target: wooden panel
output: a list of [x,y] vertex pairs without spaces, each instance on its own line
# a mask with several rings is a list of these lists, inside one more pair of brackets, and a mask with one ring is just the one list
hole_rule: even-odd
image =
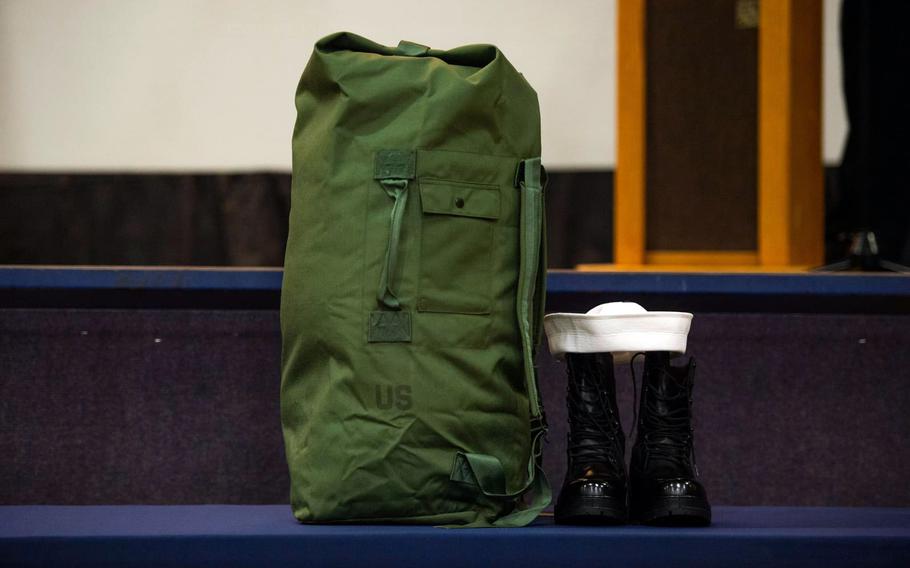
[[645,0],[620,0],[618,4],[617,23],[617,158],[614,206],[615,222],[614,226],[615,262],[639,264],[644,261],[645,231],[644,203],[645,191]]
[[730,264],[652,264],[636,265],[614,264],[578,264],[575,269],[582,272],[643,272],[674,273],[701,273],[724,274],[795,274],[808,272],[809,267],[803,266],[764,266],[753,264],[742,265]]
[[752,250],[741,251],[662,251],[647,251],[645,256],[647,264],[662,264],[702,266],[721,265],[758,265],[758,254]]
[[738,0],[651,0],[647,3],[646,24],[647,77],[646,184],[646,250],[757,250],[757,107],[758,33],[755,26],[745,26],[737,21]]
[[819,264],[823,261],[823,168],[821,154],[821,0],[762,0],[760,4],[760,34],[759,93],[760,115],[759,142],[759,254],[762,265]]

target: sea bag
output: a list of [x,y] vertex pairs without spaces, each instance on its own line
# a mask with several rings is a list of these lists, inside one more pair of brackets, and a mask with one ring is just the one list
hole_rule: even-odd
[[471,45],[444,52],[406,41],[391,49],[350,33],[338,33],[318,41],[296,90],[297,119],[293,135],[292,202],[281,299],[282,362],[281,413],[294,514],[301,522],[416,523],[459,526],[520,526],[532,521],[550,500],[550,489],[539,465],[545,425],[533,360],[541,329],[545,291],[545,250],[539,109],[536,93],[494,45]]

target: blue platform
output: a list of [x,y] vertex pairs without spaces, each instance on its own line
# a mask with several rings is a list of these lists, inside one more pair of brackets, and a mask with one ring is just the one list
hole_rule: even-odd
[[[692,311],[751,312],[910,313],[910,276],[880,273],[730,273],[586,272],[551,270],[548,276],[548,304],[559,309],[573,308],[572,297],[586,305],[595,298],[648,300],[649,309],[662,309],[665,305]],[[277,309],[283,274],[279,268],[119,267],[52,267],[0,266],[0,305],[8,307],[63,307],[108,308],[112,307]]]
[[415,566],[451,567],[496,566],[548,567],[573,566],[745,567],[750,566],[807,567],[906,566],[910,563],[910,509],[852,508],[716,507],[713,527],[698,529],[635,527],[555,527],[550,519],[541,519],[530,527],[518,529],[442,529],[430,527],[300,525],[293,519],[287,506],[202,506],[105,506],[83,507],[35,506],[0,507],[0,566],[219,566],[400,567]]
[[[250,503],[286,499],[286,477],[277,412],[278,321],[274,311],[224,312],[277,309],[283,273],[276,269],[106,268],[0,267],[0,308],[20,308],[3,312],[8,332],[0,378],[18,404],[5,407],[13,427],[4,433],[29,466],[0,458],[3,502],[136,503],[148,498],[222,502],[243,492]],[[689,347],[703,360],[700,405],[707,410],[702,418],[700,463],[717,503],[907,504],[906,485],[907,388],[895,368],[907,368],[906,324],[910,310],[910,277],[897,275],[589,273],[550,271],[547,306],[554,311],[585,309],[600,301],[630,299],[654,309],[684,309],[701,313]],[[286,505],[54,506],[0,506],[0,566],[293,566],[574,567],[615,566],[705,567],[790,566],[910,566],[910,508],[714,507],[714,525],[705,529],[664,529],[635,526],[596,528],[554,526],[550,517],[524,529],[456,530],[400,526],[318,526],[297,524]],[[564,440],[562,368],[543,357],[542,374],[551,413],[551,440]],[[565,449],[551,441],[547,463],[560,465]],[[171,372],[184,391],[147,379]],[[231,423],[216,420],[211,407],[231,405]],[[120,408],[133,407],[146,423],[126,423]],[[843,408],[857,409],[849,429],[843,430]],[[79,409],[70,404],[71,393],[90,394]],[[144,432],[142,439],[112,435],[131,428]],[[755,416],[768,436],[754,439]],[[188,443],[175,447],[172,432],[182,432]],[[754,396],[738,397],[741,383],[749,386]],[[97,419],[88,425],[80,416],[90,410]],[[744,363],[751,353],[775,353]],[[800,403],[812,396],[812,413]]]
[[[580,272],[568,270],[550,270],[548,277],[548,291],[553,294],[602,292],[660,294],[775,294],[852,295],[856,294],[905,296],[910,295],[910,276],[881,273],[729,273],[595,272]],[[179,267],[165,268],[143,267],[56,267],[0,266],[0,289],[66,288],[71,289],[155,289],[263,291],[280,291],[283,271],[278,268],[219,268]]]

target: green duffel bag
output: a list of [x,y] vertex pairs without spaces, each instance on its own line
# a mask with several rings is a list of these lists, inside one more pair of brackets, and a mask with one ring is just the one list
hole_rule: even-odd
[[494,45],[471,45],[443,52],[405,41],[392,49],[346,32],[319,40],[295,93],[298,116],[294,131],[292,204],[281,301],[282,355],[281,411],[294,515],[303,522],[414,523],[460,526],[521,526],[533,520],[550,501],[550,490],[539,464],[545,427],[533,359],[541,328],[545,290],[545,251],[539,111],[536,93]]

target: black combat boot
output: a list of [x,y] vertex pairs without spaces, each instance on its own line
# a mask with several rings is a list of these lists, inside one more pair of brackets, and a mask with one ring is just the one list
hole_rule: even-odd
[[695,363],[693,357],[682,367],[671,366],[669,352],[650,352],[645,354],[645,367],[637,427],[638,431],[630,463],[630,498],[632,518],[646,524],[681,526],[705,526],[711,523],[711,511],[705,490],[696,479],[697,473],[694,456],[692,418],[692,393],[694,381]]
[[618,415],[612,354],[606,353],[576,354],[566,353],[568,377],[567,402],[570,431],[568,438],[568,468],[565,480],[555,508],[555,521],[564,524],[620,524],[628,521],[627,478],[624,462],[625,441]]

